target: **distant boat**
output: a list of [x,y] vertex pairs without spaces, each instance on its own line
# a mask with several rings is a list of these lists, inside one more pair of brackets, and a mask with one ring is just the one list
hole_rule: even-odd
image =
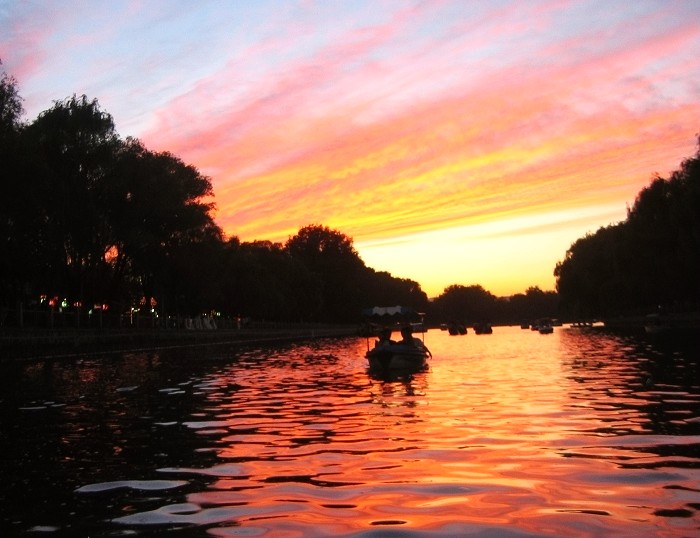
[[676,337],[692,337],[697,338],[700,334],[700,312],[659,312],[647,315],[644,319],[644,329],[647,335],[678,338]]
[[473,327],[475,334],[479,335],[486,334],[492,334],[493,332],[492,326],[488,323],[484,322],[482,323],[478,323],[473,326]]
[[532,330],[537,330],[541,334],[549,334],[553,333],[553,326],[551,318],[541,318],[532,324]]
[[460,322],[451,322],[447,325],[447,329],[450,335],[465,335],[469,332],[465,324]]
[[646,334],[653,335],[658,335],[670,332],[673,328],[671,322],[657,313],[650,314],[645,317],[644,328]]

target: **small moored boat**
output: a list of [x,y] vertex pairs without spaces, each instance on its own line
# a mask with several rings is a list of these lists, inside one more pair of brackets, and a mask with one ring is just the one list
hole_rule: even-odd
[[468,331],[465,323],[453,321],[447,325],[447,329],[450,335],[466,335]]
[[482,322],[474,325],[473,327],[475,334],[479,335],[488,334],[492,334],[493,330],[491,324],[487,322]]
[[541,318],[532,326],[538,330],[540,334],[549,334],[553,333],[553,324],[551,318]]

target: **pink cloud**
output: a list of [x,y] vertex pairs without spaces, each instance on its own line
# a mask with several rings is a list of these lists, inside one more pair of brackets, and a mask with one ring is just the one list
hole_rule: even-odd
[[[231,190],[236,190],[231,219],[221,216],[235,230],[237,224],[246,229],[248,217],[260,206],[284,206],[286,210],[266,222],[271,233],[277,221],[285,231],[304,222],[295,220],[313,213],[333,216],[335,211],[349,223],[371,218],[372,211],[378,211],[371,198],[381,199],[382,220],[390,222],[394,232],[402,226],[423,228],[453,220],[457,221],[465,215],[481,215],[497,211],[500,205],[514,204],[507,190],[519,187],[520,204],[536,210],[586,199],[590,202],[601,197],[600,180],[603,175],[611,191],[616,191],[615,180],[626,185],[631,176],[623,171],[638,161],[636,154],[643,149],[644,156],[654,153],[651,148],[625,146],[641,129],[650,131],[650,141],[658,145],[656,134],[670,120],[688,126],[688,113],[694,109],[692,105],[681,109],[657,111],[655,115],[631,116],[623,107],[614,114],[606,112],[558,125],[550,137],[542,135],[547,125],[538,126],[534,143],[528,139],[528,117],[537,118],[546,100],[536,100],[527,107],[514,107],[505,114],[493,112],[502,96],[482,96],[475,109],[468,106],[469,99],[416,110],[384,127],[360,129],[336,142],[336,151],[330,151],[319,142],[311,145],[319,152],[312,154],[315,170],[304,167],[305,160],[278,168],[273,173],[275,188],[271,198],[266,196],[264,175],[236,182]],[[496,154],[495,162],[486,159],[483,165],[469,163],[451,172],[449,178],[437,178],[430,186],[432,201],[411,197],[411,190],[422,193],[410,182],[433,168],[485,156]],[[451,132],[468,133],[455,139],[433,140],[442,129],[449,133],[451,113],[460,109],[471,114],[467,123],[457,123]],[[326,175],[342,179],[344,173],[353,192],[332,187],[344,184],[340,180],[321,182]],[[318,208],[308,203],[307,192],[310,185],[317,187]],[[516,158],[529,151],[536,156],[523,164],[508,161],[510,155]],[[489,138],[471,129],[472,124],[495,130],[496,135]],[[689,138],[685,129],[683,136],[676,135],[674,143],[681,144]],[[246,203],[247,188],[259,201]],[[500,187],[494,182],[499,176],[508,178]],[[565,181],[560,193],[554,188],[561,183],[548,178]],[[509,139],[499,138],[498,133],[508,133]],[[541,190],[547,188],[551,196],[543,196]],[[300,198],[299,206],[295,206],[295,192]],[[598,161],[607,167],[599,171]],[[236,207],[245,208],[243,212],[235,212]],[[567,178],[579,182],[566,184]],[[643,179],[650,177],[648,168]],[[525,192],[533,198],[522,197]]]
[[47,52],[41,48],[37,48],[34,44],[47,42],[53,31],[49,21],[52,15],[46,11],[42,12],[20,10],[13,18],[8,18],[0,33],[0,58],[3,62],[3,70],[9,73],[20,81],[26,80],[36,73],[44,62],[47,56]]
[[[455,225],[514,212],[539,211],[617,201],[623,206],[660,166],[663,172],[692,152],[698,112],[697,56],[699,29],[689,20],[670,29],[670,15],[658,31],[652,21],[627,15],[612,23],[582,27],[572,13],[588,5],[554,2],[533,4],[511,3],[494,10],[490,6],[433,2],[416,4],[394,14],[381,14],[362,24],[362,13],[325,32],[314,12],[277,14],[253,42],[230,40],[213,54],[230,58],[190,76],[194,62],[177,71],[164,68],[168,56],[156,50],[139,66],[159,72],[152,82],[158,100],[140,113],[151,118],[147,128],[135,134],[153,149],[171,151],[213,177],[219,221],[229,233],[248,239],[282,239],[312,221],[339,227],[359,239]],[[128,103],[140,104],[151,79],[127,85]],[[100,36],[97,29],[80,34],[84,40]],[[96,68],[111,69],[112,64],[95,62]],[[105,77],[107,73],[89,72],[89,76]],[[108,95],[116,100],[121,86]],[[284,22],[285,32],[275,31]]]

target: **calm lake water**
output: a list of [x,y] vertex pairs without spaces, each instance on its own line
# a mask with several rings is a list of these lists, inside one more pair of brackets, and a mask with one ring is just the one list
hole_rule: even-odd
[[446,332],[430,331],[425,338],[434,355],[429,372],[385,379],[366,372],[365,338],[334,339],[256,349],[196,348],[65,361],[0,365],[0,536],[198,536],[293,537],[326,536],[378,537],[505,536],[700,536],[700,388],[697,346],[666,348],[644,340],[570,328],[558,328],[550,336],[523,329],[495,327],[493,335],[449,336]]

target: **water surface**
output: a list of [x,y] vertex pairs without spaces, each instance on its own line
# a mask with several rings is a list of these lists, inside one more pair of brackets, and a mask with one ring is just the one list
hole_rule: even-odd
[[700,534],[700,390],[697,348],[662,347],[640,339],[559,327],[550,336],[515,328],[496,327],[492,335],[449,336],[446,332],[430,331],[425,338],[434,355],[429,371],[406,375],[379,376],[366,371],[365,338],[325,340],[267,348],[231,349],[222,346],[51,362],[2,364],[0,387],[0,470],[0,536],[415,536],[696,536]]

